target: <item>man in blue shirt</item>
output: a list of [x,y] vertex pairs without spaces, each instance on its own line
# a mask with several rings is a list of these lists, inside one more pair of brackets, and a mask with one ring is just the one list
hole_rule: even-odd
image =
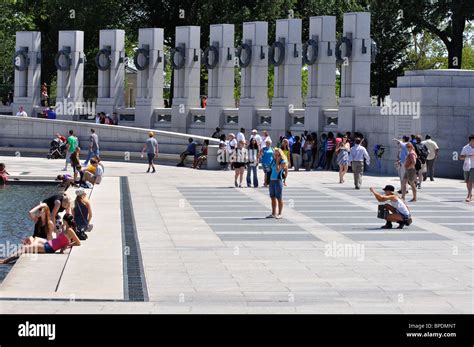
[[184,166],[184,160],[185,160],[187,156],[191,155],[196,156],[196,143],[195,143],[193,138],[189,138],[188,141],[189,143],[186,150],[180,154],[180,158],[182,160],[176,165],[179,167]]

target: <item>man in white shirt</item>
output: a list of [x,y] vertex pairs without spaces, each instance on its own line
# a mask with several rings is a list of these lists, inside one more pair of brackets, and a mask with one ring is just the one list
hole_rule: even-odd
[[463,170],[464,172],[464,176],[468,192],[465,202],[472,202],[472,189],[474,181],[474,134],[469,135],[469,143],[465,146],[463,148],[459,157],[460,160],[464,160]]
[[261,149],[262,139],[263,138],[259,135],[257,130],[255,129],[252,130],[252,134],[250,138],[250,139],[255,138],[259,150]]
[[245,136],[245,129],[243,128],[241,128],[237,135],[236,139],[237,143],[240,143],[242,140],[245,144],[246,141]]
[[430,177],[430,181],[434,181],[434,163],[438,155],[439,148],[436,142],[432,140],[430,135],[426,135],[425,137],[425,141],[421,142],[428,148],[429,153],[426,160],[427,170],[427,171],[424,175],[424,181],[426,180],[428,176]]
[[19,112],[16,113],[16,116],[21,117],[28,117],[27,113],[24,110],[23,106],[20,106],[19,108]]
[[351,148],[349,158],[349,162],[351,162],[352,170],[354,175],[354,179],[355,189],[359,190],[362,183],[362,178],[364,170],[364,158],[368,166],[370,163],[370,157],[366,149],[361,144],[361,138],[355,138],[355,145]]

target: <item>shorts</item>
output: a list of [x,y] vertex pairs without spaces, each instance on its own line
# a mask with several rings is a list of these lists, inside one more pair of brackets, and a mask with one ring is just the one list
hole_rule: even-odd
[[153,163],[153,158],[154,160],[155,154],[153,153],[147,153],[148,163],[151,164]]
[[404,175],[404,178],[408,180],[409,183],[415,182],[417,177],[416,170],[415,168],[409,168],[411,169],[406,169],[406,171]]
[[271,198],[275,198],[279,200],[283,199],[282,198],[283,184],[282,180],[270,180],[269,187],[269,193]]
[[245,167],[246,165],[246,163],[235,162],[234,164],[233,162],[233,165],[234,169],[238,169],[242,167]]
[[45,253],[55,253],[55,251],[51,246],[49,243],[50,242],[46,242],[45,241],[44,246]]
[[470,171],[464,171],[464,179],[467,184],[469,182],[474,183],[474,168],[471,168]]

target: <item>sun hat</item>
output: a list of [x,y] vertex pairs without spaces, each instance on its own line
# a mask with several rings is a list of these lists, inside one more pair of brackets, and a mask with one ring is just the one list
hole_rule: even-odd
[[84,188],[78,188],[75,192],[76,196],[81,196],[86,194],[86,190],[85,192]]

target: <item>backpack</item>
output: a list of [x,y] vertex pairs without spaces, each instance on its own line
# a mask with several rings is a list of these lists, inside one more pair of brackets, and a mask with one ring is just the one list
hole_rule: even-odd
[[427,147],[423,144],[420,143],[415,145],[415,149],[417,154],[417,156],[421,163],[424,164],[426,161],[429,151]]
[[[278,180],[283,180],[285,177],[284,172],[285,170],[283,169],[282,168],[278,174]],[[273,159],[269,167],[270,167],[270,172],[273,170],[271,169],[274,163],[275,163],[275,170],[276,168],[276,161]]]

